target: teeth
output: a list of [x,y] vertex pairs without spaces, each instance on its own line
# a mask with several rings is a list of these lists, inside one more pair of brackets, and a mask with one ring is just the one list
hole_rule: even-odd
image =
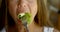
[[26,14],[24,13],[20,13],[19,15],[18,13],[18,18],[22,17]]

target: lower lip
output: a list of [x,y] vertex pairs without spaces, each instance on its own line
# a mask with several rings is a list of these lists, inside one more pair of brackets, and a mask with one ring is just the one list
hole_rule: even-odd
[[17,19],[17,22],[20,26],[22,23],[23,22],[19,19]]

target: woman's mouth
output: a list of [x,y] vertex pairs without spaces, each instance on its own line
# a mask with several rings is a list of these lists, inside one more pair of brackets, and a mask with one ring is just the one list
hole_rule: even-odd
[[19,15],[18,13],[18,18],[21,20],[23,24],[27,24],[25,23],[29,24],[31,21],[31,14],[27,13],[20,13]]
[[22,13],[18,14],[18,22],[21,22],[17,24],[21,24],[22,22],[22,24],[28,32],[28,28],[27,28],[29,23],[31,22],[31,14],[27,13]]

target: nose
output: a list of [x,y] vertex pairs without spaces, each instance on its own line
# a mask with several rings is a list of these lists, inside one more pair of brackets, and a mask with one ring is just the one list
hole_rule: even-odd
[[18,14],[21,13],[29,12],[28,2],[26,0],[22,0],[18,2],[17,8],[17,12]]

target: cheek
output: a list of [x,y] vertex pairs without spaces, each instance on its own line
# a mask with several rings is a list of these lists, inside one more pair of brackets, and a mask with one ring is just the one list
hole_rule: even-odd
[[16,18],[16,10],[17,6],[15,1],[9,1],[9,7],[8,5],[10,15],[14,18],[15,21]]
[[34,17],[37,13],[37,7],[35,6],[32,10],[32,14]]
[[37,13],[37,4],[36,4],[32,6],[31,7],[31,11],[30,11],[32,15],[32,17],[36,17],[35,16]]
[[37,12],[37,1],[35,0],[30,0],[29,3],[30,12],[32,15],[32,17],[36,17],[35,16]]

